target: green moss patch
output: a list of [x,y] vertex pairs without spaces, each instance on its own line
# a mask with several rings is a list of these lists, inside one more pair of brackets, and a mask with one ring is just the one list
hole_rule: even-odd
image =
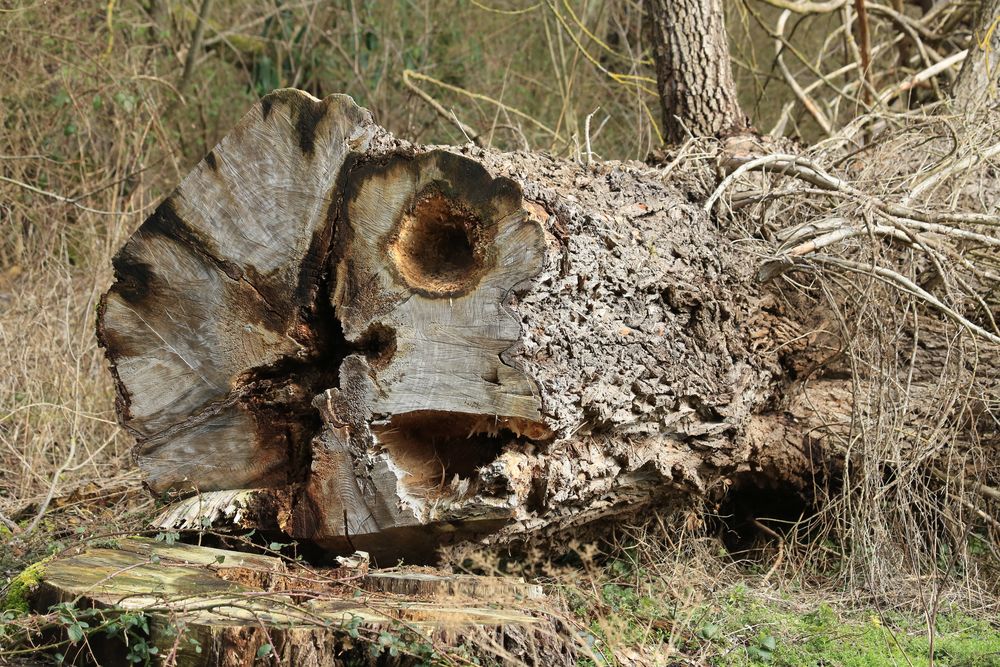
[[12,611],[24,614],[30,612],[29,596],[40,585],[45,573],[45,565],[51,558],[45,558],[27,567],[11,581],[0,606],[0,610],[7,611]]

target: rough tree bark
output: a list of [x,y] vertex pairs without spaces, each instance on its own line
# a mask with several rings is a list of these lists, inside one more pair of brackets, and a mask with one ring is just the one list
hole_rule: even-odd
[[176,525],[194,526],[236,504],[244,525],[273,526],[332,549],[364,548],[385,556],[421,553],[442,543],[487,533],[506,541],[636,512],[671,495],[709,492],[740,472],[766,469],[792,484],[811,456],[807,418],[780,397],[788,378],[777,353],[805,337],[779,316],[780,307],[760,293],[751,265],[705,214],[641,165],[606,163],[588,167],[535,154],[505,154],[479,149],[429,150],[395,139],[344,95],[320,100],[286,89],[264,97],[158,208],[115,257],[116,283],[102,300],[97,328],[116,378],[120,419],[137,440],[137,459],[153,490],[207,491],[170,516]]
[[749,129],[749,120],[741,110],[732,73],[722,0],[645,0],[645,10],[651,36],[666,140],[672,143],[681,143],[690,133],[696,136],[715,136],[737,134]]
[[953,95],[959,104],[965,106],[976,106],[988,101],[996,101],[998,94],[997,86],[1000,82],[1000,0],[981,0],[975,21],[976,28],[973,33],[968,53],[953,87]]

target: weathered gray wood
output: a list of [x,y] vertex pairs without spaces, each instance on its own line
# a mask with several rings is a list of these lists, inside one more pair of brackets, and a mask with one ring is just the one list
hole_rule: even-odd
[[[474,161],[439,150],[412,156],[399,154],[373,159],[353,169],[345,187],[332,300],[346,340],[365,352],[348,355],[340,367],[339,387],[328,389],[316,402],[327,428],[314,443],[312,468],[303,503],[297,507],[295,534],[309,539],[348,538],[356,547],[379,551],[368,539],[389,529],[468,520],[477,523],[510,516],[510,506],[452,508],[475,495],[476,467],[489,464],[498,452],[500,430],[515,429],[543,439],[552,434],[542,423],[540,393],[533,380],[501,358],[520,338],[522,326],[506,304],[512,292],[540,272],[544,247],[542,227],[523,210],[520,189],[509,179],[494,179]],[[426,530],[397,532],[399,540],[422,542]]]
[[287,483],[294,477],[288,449],[302,446],[303,415],[293,405],[311,400],[311,395],[301,398],[305,378],[286,375],[271,379],[266,371],[279,362],[306,362],[319,353],[311,313],[330,247],[332,228],[328,217],[343,163],[351,149],[362,149],[374,131],[369,115],[343,95],[320,101],[298,91],[280,91],[256,105],[141,226],[115,258],[116,282],[100,306],[99,337],[114,365],[118,389],[118,410],[126,427],[137,437],[139,459],[154,490],[173,487],[206,490]]
[[[636,512],[671,495],[709,492],[730,476],[776,459],[767,446],[800,447],[809,423],[797,428],[778,407],[786,377],[777,349],[802,333],[784,322],[756,282],[752,266],[705,214],[643,165],[614,163],[585,166],[536,154],[414,147],[371,125],[366,114],[340,96],[320,102],[294,90],[267,96],[212,154],[216,166],[240,160],[240,184],[212,185],[218,173],[203,162],[169,201],[191,196],[167,229],[159,212],[139,230],[117,259],[118,281],[105,301],[99,333],[118,374],[121,417],[139,439],[138,459],[154,488],[248,489],[272,526],[338,551],[369,550],[378,561],[431,552],[442,543],[485,536],[506,541]],[[177,510],[173,525],[199,526],[197,497]],[[808,457],[791,456],[787,477],[808,468]],[[248,242],[233,219],[253,219],[248,235],[269,243]],[[218,518],[224,497],[203,503]],[[217,208],[205,199],[240,200]],[[212,279],[196,287],[193,274]]]

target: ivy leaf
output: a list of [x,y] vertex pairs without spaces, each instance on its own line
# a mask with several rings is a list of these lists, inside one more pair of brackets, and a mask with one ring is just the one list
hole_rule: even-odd
[[697,632],[698,635],[705,640],[712,641],[719,637],[720,631],[717,625],[710,623],[705,623]]
[[68,637],[71,642],[74,643],[81,641],[84,636],[84,630],[80,623],[75,623],[68,626],[67,631]]

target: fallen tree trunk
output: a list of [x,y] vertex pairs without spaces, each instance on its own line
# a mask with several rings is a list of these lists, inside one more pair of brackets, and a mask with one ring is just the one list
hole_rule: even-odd
[[[241,518],[269,516],[284,532],[338,550],[369,549],[389,556],[421,552],[450,540],[484,534],[507,540],[636,512],[666,496],[705,492],[741,471],[765,469],[781,483],[794,483],[811,454],[791,405],[780,404],[788,377],[775,349],[799,334],[757,285],[751,261],[696,207],[641,165],[609,163],[588,167],[535,154],[506,154],[478,149],[427,150],[395,139],[343,95],[320,100],[286,89],[264,97],[136,232],[115,259],[116,283],[101,302],[98,330],[117,381],[119,418],[137,440],[137,458],[153,491],[260,489]],[[180,513],[189,519],[214,503],[204,495]]]

